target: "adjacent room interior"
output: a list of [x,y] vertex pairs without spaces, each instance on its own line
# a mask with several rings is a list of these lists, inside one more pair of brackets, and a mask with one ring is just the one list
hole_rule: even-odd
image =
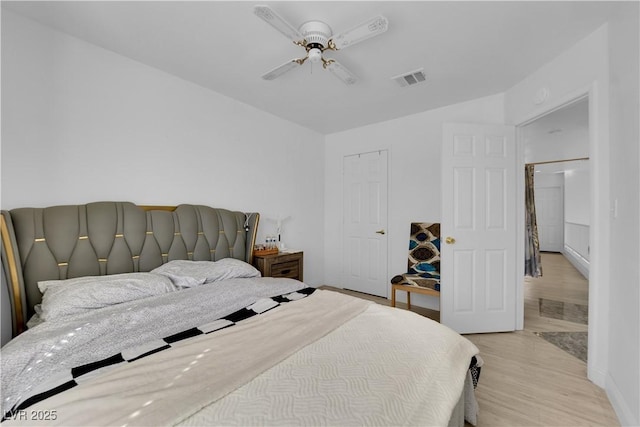
[[534,165],[534,187],[536,218],[540,250],[542,254],[542,276],[537,278],[525,277],[525,311],[525,329],[533,331],[543,338],[586,362],[588,341],[588,310],[590,185],[589,180],[589,126],[588,99],[579,99],[532,122],[521,128],[525,154],[525,163]]

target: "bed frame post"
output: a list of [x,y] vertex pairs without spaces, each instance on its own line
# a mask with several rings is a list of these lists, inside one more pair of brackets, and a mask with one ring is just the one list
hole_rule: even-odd
[[21,333],[25,330],[25,312],[26,304],[24,303],[23,282],[21,272],[22,271],[18,264],[17,246],[10,216],[7,211],[2,211],[0,218],[0,230],[2,245],[1,257],[2,261],[2,267],[6,273],[7,285],[11,300],[12,320],[12,329],[14,337]]
[[258,226],[259,224],[260,214],[256,212],[255,214],[251,215],[247,225],[249,226],[249,230],[247,231],[246,254],[247,263],[252,264],[253,262],[253,254],[255,246],[257,235]]

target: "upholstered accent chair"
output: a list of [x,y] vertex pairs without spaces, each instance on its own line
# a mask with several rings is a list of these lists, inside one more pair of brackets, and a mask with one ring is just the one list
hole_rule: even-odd
[[410,294],[413,292],[440,297],[440,223],[411,223],[411,227],[409,245],[408,268],[406,273],[400,274],[395,276],[391,279],[392,289],[392,298],[391,305],[395,307],[395,302],[396,290],[402,290],[407,292],[407,305],[410,310]]

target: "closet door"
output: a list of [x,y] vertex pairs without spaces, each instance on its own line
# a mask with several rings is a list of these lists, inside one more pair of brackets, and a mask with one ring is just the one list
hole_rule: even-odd
[[345,288],[388,298],[389,278],[387,274],[387,159],[387,150],[374,152],[358,154],[344,157],[343,169],[344,223],[343,251],[344,257],[342,284]]

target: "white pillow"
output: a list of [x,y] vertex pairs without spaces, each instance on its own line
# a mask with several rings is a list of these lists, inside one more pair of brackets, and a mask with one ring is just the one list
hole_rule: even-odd
[[243,261],[232,258],[225,258],[215,262],[208,261],[173,260],[154,269],[152,273],[160,274],[170,278],[176,286],[183,287],[192,287],[227,279],[238,278],[243,278],[260,277],[261,273],[253,266]]
[[161,275],[149,273],[126,273],[113,275],[81,277],[63,280],[38,281],[38,287],[43,293],[40,316],[41,320],[46,321],[65,316],[83,313],[96,309],[152,296],[173,292],[177,290],[169,278]]

